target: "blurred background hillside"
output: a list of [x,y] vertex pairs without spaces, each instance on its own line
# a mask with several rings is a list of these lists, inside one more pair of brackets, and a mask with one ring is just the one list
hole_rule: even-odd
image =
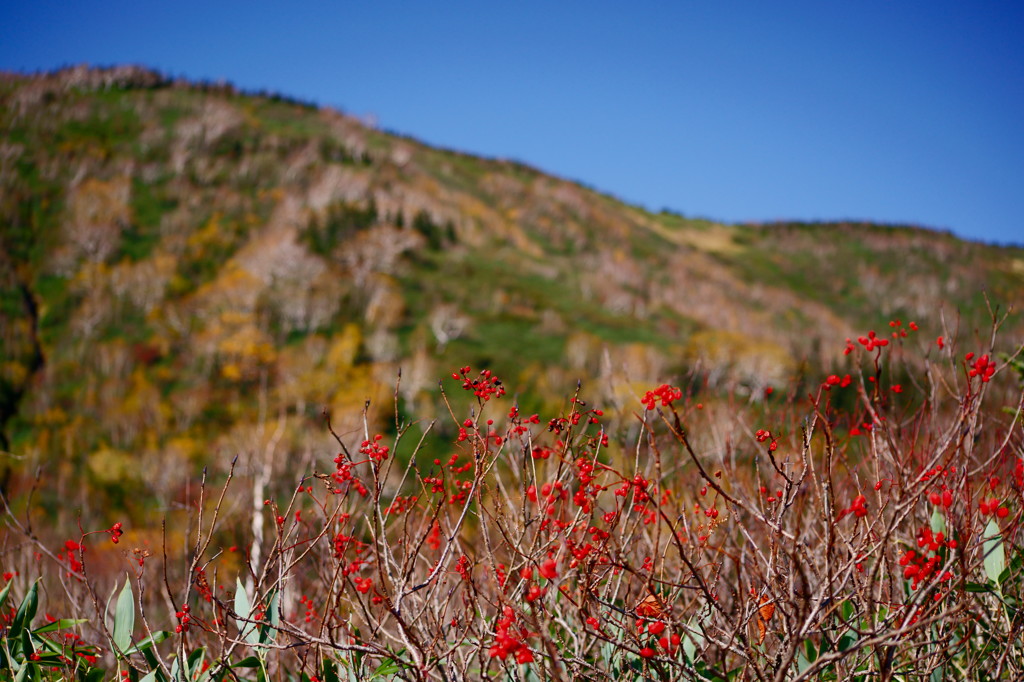
[[[582,379],[587,399],[627,420],[645,389],[667,380],[687,386],[694,400],[759,402],[768,386],[798,394],[825,372],[846,370],[843,341],[894,318],[919,321],[929,337],[914,340],[925,348],[955,329],[968,338],[990,318],[983,295],[1004,306],[1024,304],[1024,249],[977,243],[922,228],[861,223],[723,223],[644,209],[520,163],[448,151],[376,129],[344,113],[272,94],[242,93],[230,85],[188,82],[138,67],[75,68],[43,75],[4,74],[0,82],[0,421],[5,488],[20,492],[40,466],[49,480],[42,501],[53,509],[156,508],[168,504],[203,466],[241,454],[244,462],[271,461],[279,474],[327,466],[336,448],[322,424],[325,407],[347,440],[362,440],[364,408],[371,431],[394,431],[396,422],[439,418],[422,451],[426,458],[448,452],[454,428],[437,385],[457,367],[489,368],[503,378],[524,412],[555,417]],[[470,405],[449,379],[449,397],[458,418]],[[1020,341],[1024,325],[1017,315],[1003,332]]]

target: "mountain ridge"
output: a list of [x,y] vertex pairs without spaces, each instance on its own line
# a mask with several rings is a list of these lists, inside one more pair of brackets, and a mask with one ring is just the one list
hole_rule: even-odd
[[[525,171],[556,178],[629,205],[641,208],[640,204],[618,195],[612,190],[601,188],[583,179],[566,176],[513,156],[479,153],[469,149],[432,142],[413,133],[380,126],[369,116],[360,117],[346,112],[343,107],[323,104],[275,91],[238,87],[226,79],[204,80],[172,75],[141,64],[98,66],[82,63],[53,70],[32,72],[0,70],[0,79],[42,79],[52,81],[51,87],[96,90],[113,88],[145,89],[159,87],[197,88],[206,91],[243,96],[264,97],[319,111],[331,111],[350,118],[362,125],[397,139],[402,139],[446,153],[519,166]],[[793,224],[827,225],[848,224],[869,224],[883,227],[915,229],[951,236],[963,241],[992,246],[1023,248],[1024,243],[998,241],[959,235],[951,228],[904,221],[881,221],[858,217],[748,219],[731,222],[704,215],[688,215],[664,203],[661,208],[646,206],[641,207],[647,212],[672,214],[681,217],[714,223],[747,225],[753,227]]]

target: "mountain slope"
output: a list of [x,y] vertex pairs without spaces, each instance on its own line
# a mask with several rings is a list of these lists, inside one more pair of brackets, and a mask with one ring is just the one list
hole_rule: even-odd
[[[229,86],[183,83],[132,66],[95,71],[81,67],[43,76],[4,75],[0,81],[0,356],[0,424],[13,471],[30,471],[39,463],[51,472],[53,497],[83,501],[97,490],[114,504],[171,499],[186,476],[210,461],[240,453],[299,462],[331,451],[320,414],[328,406],[340,432],[360,434],[365,400],[370,428],[393,428],[394,413],[426,420],[445,413],[436,382],[464,364],[495,369],[530,411],[549,409],[583,378],[588,396],[611,408],[628,407],[650,382],[689,377],[698,390],[760,395],[766,385],[789,385],[805,373],[842,365],[843,339],[896,317],[917,320],[934,336],[959,324],[965,334],[988,318],[982,293],[1003,306],[1024,304],[1024,250],[971,243],[924,229],[860,224],[729,225],[646,211],[521,164],[446,151],[366,127],[353,117],[274,96],[241,94]],[[1019,339],[1024,325],[1012,317],[1007,331]]]

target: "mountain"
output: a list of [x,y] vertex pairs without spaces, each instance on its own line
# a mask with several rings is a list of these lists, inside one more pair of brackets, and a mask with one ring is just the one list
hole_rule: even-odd
[[[268,457],[298,472],[334,451],[321,414],[327,407],[339,434],[359,441],[365,428],[394,431],[396,420],[440,420],[428,435],[424,452],[443,452],[454,428],[437,383],[463,365],[494,370],[527,412],[557,411],[582,379],[586,398],[628,416],[641,392],[663,380],[685,385],[704,399],[759,400],[768,385],[797,391],[804,378],[844,367],[844,340],[897,319],[918,321],[932,346],[936,335],[971,335],[991,318],[985,299],[1004,307],[1024,304],[1024,250],[976,243],[917,227],[864,224],[731,224],[648,211],[517,162],[433,148],[407,137],[379,131],[346,114],[267,93],[243,93],[228,85],[182,82],[139,67],[72,68],[46,75],[0,75],[0,445],[6,452],[4,486],[23,491],[28,475],[42,466],[44,498],[55,506],[166,504],[206,464],[241,454],[245,463]],[[466,398],[449,389],[446,396],[457,416],[469,408]],[[1020,340],[1024,327],[1018,315],[1009,319],[1003,333]]]

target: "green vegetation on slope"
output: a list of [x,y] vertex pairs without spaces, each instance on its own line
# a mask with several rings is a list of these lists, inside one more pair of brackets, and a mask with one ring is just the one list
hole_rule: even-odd
[[[763,387],[841,363],[842,339],[892,317],[926,320],[941,331],[940,307],[968,333],[987,317],[981,291],[1004,304],[1019,304],[1024,287],[1024,251],[969,243],[923,229],[841,224],[725,225],[666,212],[653,214],[518,163],[429,148],[415,140],[370,129],[350,116],[276,96],[242,94],[227,86],[177,84],[142,69],[72,70],[38,77],[4,76],[0,83],[0,431],[13,454],[2,478],[43,467],[70,506],[167,504],[190,473],[227,452],[253,458],[270,446],[281,460],[334,448],[323,436],[322,410],[330,409],[347,438],[362,432],[361,410],[374,429],[394,428],[395,379],[402,368],[397,402],[399,414],[438,415],[447,409],[433,388],[457,366],[491,367],[507,379],[511,393],[552,396],[549,387],[592,382],[592,397],[614,407],[643,384],[678,378],[713,400],[715,392],[757,396]],[[453,396],[453,410],[469,410],[468,401]],[[1015,317],[1007,333],[1024,329]]]

